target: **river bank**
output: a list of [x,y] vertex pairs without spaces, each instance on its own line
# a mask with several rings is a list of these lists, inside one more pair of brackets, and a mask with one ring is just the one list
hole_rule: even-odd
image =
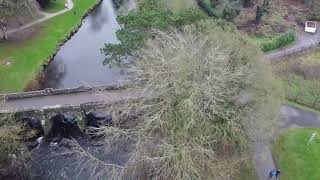
[[[48,63],[53,58],[55,53],[59,50],[59,47],[65,43],[79,28],[82,22],[82,19],[88,15],[95,7],[99,5],[102,1],[98,0],[92,0],[79,3],[75,2],[75,6],[73,10],[59,16],[53,18],[41,24],[31,28],[34,31],[30,38],[23,40],[23,42],[17,42],[13,40],[9,40],[0,44],[0,92],[15,92],[24,90],[27,86],[29,90],[34,83],[33,81],[38,74],[43,69],[43,65]],[[20,33],[28,32],[28,28]]]
[[103,63],[106,57],[99,49],[103,48],[105,43],[118,44],[119,42],[116,32],[121,28],[117,20],[118,15],[127,14],[130,10],[135,8],[135,1],[129,0],[122,1],[121,6],[117,7],[111,0],[104,0],[101,4],[84,19],[81,27],[59,50],[50,63],[46,66],[40,79],[40,89],[51,88],[57,89],[74,88],[82,86],[87,86],[94,87],[104,85],[120,83],[121,77],[125,72],[125,68],[105,66]]

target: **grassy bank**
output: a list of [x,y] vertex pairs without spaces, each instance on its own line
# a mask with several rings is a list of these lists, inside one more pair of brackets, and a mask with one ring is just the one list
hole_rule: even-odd
[[320,51],[314,51],[314,52],[304,55],[289,58],[281,62],[274,64],[273,66],[276,73],[280,78],[283,84],[287,99],[293,102],[310,107],[316,109],[320,109],[320,59],[319,61],[320,55]]
[[[40,31],[36,36],[17,44],[18,43],[2,42],[0,44],[0,92],[9,92],[22,91],[30,81],[34,79],[41,70],[42,66],[56,50],[61,42],[67,37],[69,36],[70,32],[76,28],[81,22],[83,15],[99,1],[97,0],[88,0],[86,1],[74,0],[74,9],[62,15],[53,18],[41,24]],[[8,62],[12,63],[8,66],[4,64]]]
[[[281,179],[285,180],[289,180],[296,179],[294,180],[316,179],[320,179],[319,169],[320,165],[320,141],[319,137],[320,131],[319,129],[297,129],[293,130],[290,130],[281,135],[279,139],[276,142],[273,147],[274,152],[278,165],[282,172]],[[312,142],[308,142],[311,134],[315,132],[317,133],[315,138]]]

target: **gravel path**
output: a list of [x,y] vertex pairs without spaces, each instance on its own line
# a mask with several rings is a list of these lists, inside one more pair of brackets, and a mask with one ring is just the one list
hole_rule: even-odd
[[40,13],[44,16],[43,17],[34,21],[24,25],[17,28],[12,29],[7,31],[7,35],[9,35],[19,31],[21,31],[25,29],[35,25],[43,22],[49,19],[54,17],[65,13],[73,9],[74,5],[73,1],[71,0],[66,0],[67,5],[68,3],[68,8],[66,8],[60,11],[55,13],[50,13],[42,12]]
[[[280,132],[286,129],[293,128],[320,128],[320,113],[311,112],[287,105],[283,105],[280,110],[279,127]],[[253,158],[255,165],[257,174],[260,180],[270,180],[268,174],[270,170],[276,167],[273,158],[270,148],[272,142],[253,142]]]
[[[285,47],[281,49],[276,50],[266,54],[267,59],[271,60],[272,61],[277,61],[281,60],[281,58],[292,55],[296,54],[301,53],[307,50],[313,49],[320,46],[320,29],[319,29],[317,31],[315,34],[308,33],[301,30],[297,32],[297,38],[298,38],[295,44],[291,46]],[[318,28],[320,28],[320,22],[317,22],[317,24]]]

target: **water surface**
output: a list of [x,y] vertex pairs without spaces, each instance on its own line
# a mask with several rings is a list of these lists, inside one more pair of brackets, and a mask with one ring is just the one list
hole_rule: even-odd
[[66,44],[62,46],[53,60],[45,69],[43,78],[41,84],[41,88],[70,88],[84,86],[94,86],[111,84],[115,84],[121,80],[121,76],[124,72],[124,69],[118,68],[111,68],[103,65],[104,55],[102,54],[100,49],[104,47],[104,43],[119,43],[116,37],[116,31],[121,28],[116,20],[117,15],[124,14],[135,8],[135,4],[133,0],[125,0],[119,9],[115,9],[112,0],[103,0],[103,2],[83,20],[83,24],[79,30]]

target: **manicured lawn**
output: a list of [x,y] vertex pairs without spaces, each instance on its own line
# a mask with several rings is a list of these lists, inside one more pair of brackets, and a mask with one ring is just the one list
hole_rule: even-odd
[[[38,35],[30,39],[24,41],[18,44],[16,43],[12,44],[7,42],[0,42],[0,93],[9,92],[22,91],[30,81],[34,80],[34,79],[41,70],[43,65],[56,50],[60,42],[68,36],[72,30],[76,28],[81,21],[84,14],[99,1],[97,0],[74,0],[75,5],[74,9],[64,14],[51,19],[42,24]],[[7,67],[4,63],[8,61],[12,63]],[[73,14],[75,10],[76,15]]]
[[45,11],[51,13],[57,12],[64,9],[64,6],[66,2],[66,0],[51,0],[46,8]]
[[[283,133],[273,146],[273,151],[278,165],[281,171],[281,180],[319,180],[320,178],[320,133],[320,129],[293,129],[295,130],[290,130]],[[313,142],[308,142],[311,135],[315,131],[317,134]]]

